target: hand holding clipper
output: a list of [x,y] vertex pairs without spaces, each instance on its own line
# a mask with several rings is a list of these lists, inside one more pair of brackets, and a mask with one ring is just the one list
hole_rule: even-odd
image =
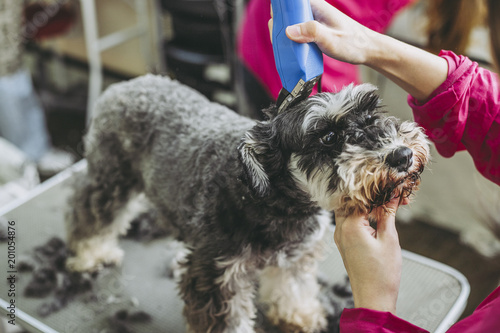
[[273,49],[276,66],[283,86],[277,100],[278,111],[281,112],[291,105],[308,97],[323,73],[323,55],[315,43],[308,43],[302,44],[294,42],[287,37],[285,31],[288,26],[312,20],[314,19],[312,13],[309,0],[271,0],[273,15],[273,26],[272,33]]

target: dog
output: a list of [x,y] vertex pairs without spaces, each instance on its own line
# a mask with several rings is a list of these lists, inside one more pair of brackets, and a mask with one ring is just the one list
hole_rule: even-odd
[[184,303],[183,312],[190,332],[254,332],[256,285],[260,286],[261,301],[269,306],[267,315],[272,322],[292,332],[319,332],[327,327],[326,314],[318,300],[317,261],[321,254],[321,239],[331,221],[317,218],[322,210],[334,211],[336,216],[372,212],[395,197],[405,198],[418,187],[421,173],[429,159],[429,146],[423,131],[414,122],[402,122],[383,113],[375,87],[369,84],[351,85],[336,93],[321,93],[307,99],[278,114],[276,105],[264,110],[268,120],[258,122],[239,115],[224,106],[212,102],[194,90],[166,77],[148,75],[109,87],[98,100],[91,125],[85,139],[87,172],[75,191],[68,220],[69,246],[73,254],[66,264],[74,271],[93,271],[105,264],[120,264],[124,252],[118,247],[118,237],[126,231],[130,222],[129,213],[135,210],[126,203],[143,193],[157,212],[157,221],[191,249],[183,262],[179,290]]

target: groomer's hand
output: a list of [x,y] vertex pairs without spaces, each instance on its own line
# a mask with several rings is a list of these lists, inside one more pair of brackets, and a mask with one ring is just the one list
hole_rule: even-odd
[[307,43],[312,42],[316,43],[323,53],[338,60],[354,64],[363,64],[368,61],[374,47],[371,46],[378,34],[355,21],[332,6],[323,0],[310,0],[312,12],[315,20],[291,26],[286,29],[287,36],[292,40],[301,43]]
[[[448,62],[443,58],[385,35],[376,32],[360,24],[323,0],[310,0],[312,10],[315,20],[287,27],[286,31],[288,38],[299,43],[307,43],[312,42],[316,43],[323,53],[335,59],[353,64],[363,64],[379,72],[394,82],[423,104],[431,95],[445,80],[448,74]],[[268,25],[272,27],[272,19]]]
[[[373,53],[371,45],[379,34],[360,24],[323,0],[310,0],[311,7],[315,20],[302,23],[287,27],[286,32],[289,39],[299,43],[308,43],[312,42],[316,43],[322,52],[331,57],[344,62],[355,64],[366,64]],[[273,12],[271,6],[271,18],[268,22],[268,26],[272,41]]]
[[[395,216],[399,199],[395,198],[385,206],[389,209],[385,211],[376,212],[378,216],[382,216],[378,222],[376,230],[370,226],[367,216],[363,215],[355,215],[336,219],[336,227],[334,238],[341,255],[351,283],[355,306],[381,311],[387,311],[395,314],[401,276],[402,256],[397,231],[395,225]],[[380,207],[376,209],[382,210],[384,208]]]

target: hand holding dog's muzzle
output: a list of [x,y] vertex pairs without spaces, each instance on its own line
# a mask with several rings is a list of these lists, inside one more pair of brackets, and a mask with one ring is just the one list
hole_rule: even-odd
[[359,307],[395,313],[401,275],[402,257],[398,235],[395,225],[395,216],[398,206],[399,199],[392,199],[385,207],[379,207],[375,210],[384,210],[375,214],[379,217],[376,230],[371,226],[367,215],[353,215],[346,217],[339,217],[336,221],[336,228],[334,238],[343,260],[346,269],[349,276],[354,298],[355,307]]

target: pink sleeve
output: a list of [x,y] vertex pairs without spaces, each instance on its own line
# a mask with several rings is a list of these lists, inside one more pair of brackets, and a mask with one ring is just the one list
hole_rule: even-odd
[[[429,332],[412,324],[388,312],[383,312],[361,308],[344,309],[340,319],[340,333],[399,333],[403,332],[408,333],[427,333]],[[470,316],[458,322],[449,329],[446,333],[465,333],[488,332],[497,332],[500,325],[500,318],[497,313],[500,313],[500,286],[484,300]]]
[[426,103],[420,104],[410,95],[407,101],[413,110],[415,121],[423,127],[430,139],[434,142],[439,153],[445,157],[451,157],[459,150],[467,150],[471,155],[478,170],[487,178],[500,185],[500,88],[497,75],[485,69],[478,67],[478,64],[463,56],[458,56],[449,51],[443,51],[439,55],[447,60],[449,67],[448,77],[442,85],[437,88]]
[[488,332],[498,332],[500,327],[500,319],[498,315],[500,312],[500,287],[499,287],[491,293],[477,308],[471,315],[453,325],[446,333],[465,333]]
[[353,309],[344,309],[340,319],[340,333],[399,333],[403,332],[408,333],[427,333],[429,332],[416,326],[396,316],[389,312],[383,312],[362,308],[357,308]]

